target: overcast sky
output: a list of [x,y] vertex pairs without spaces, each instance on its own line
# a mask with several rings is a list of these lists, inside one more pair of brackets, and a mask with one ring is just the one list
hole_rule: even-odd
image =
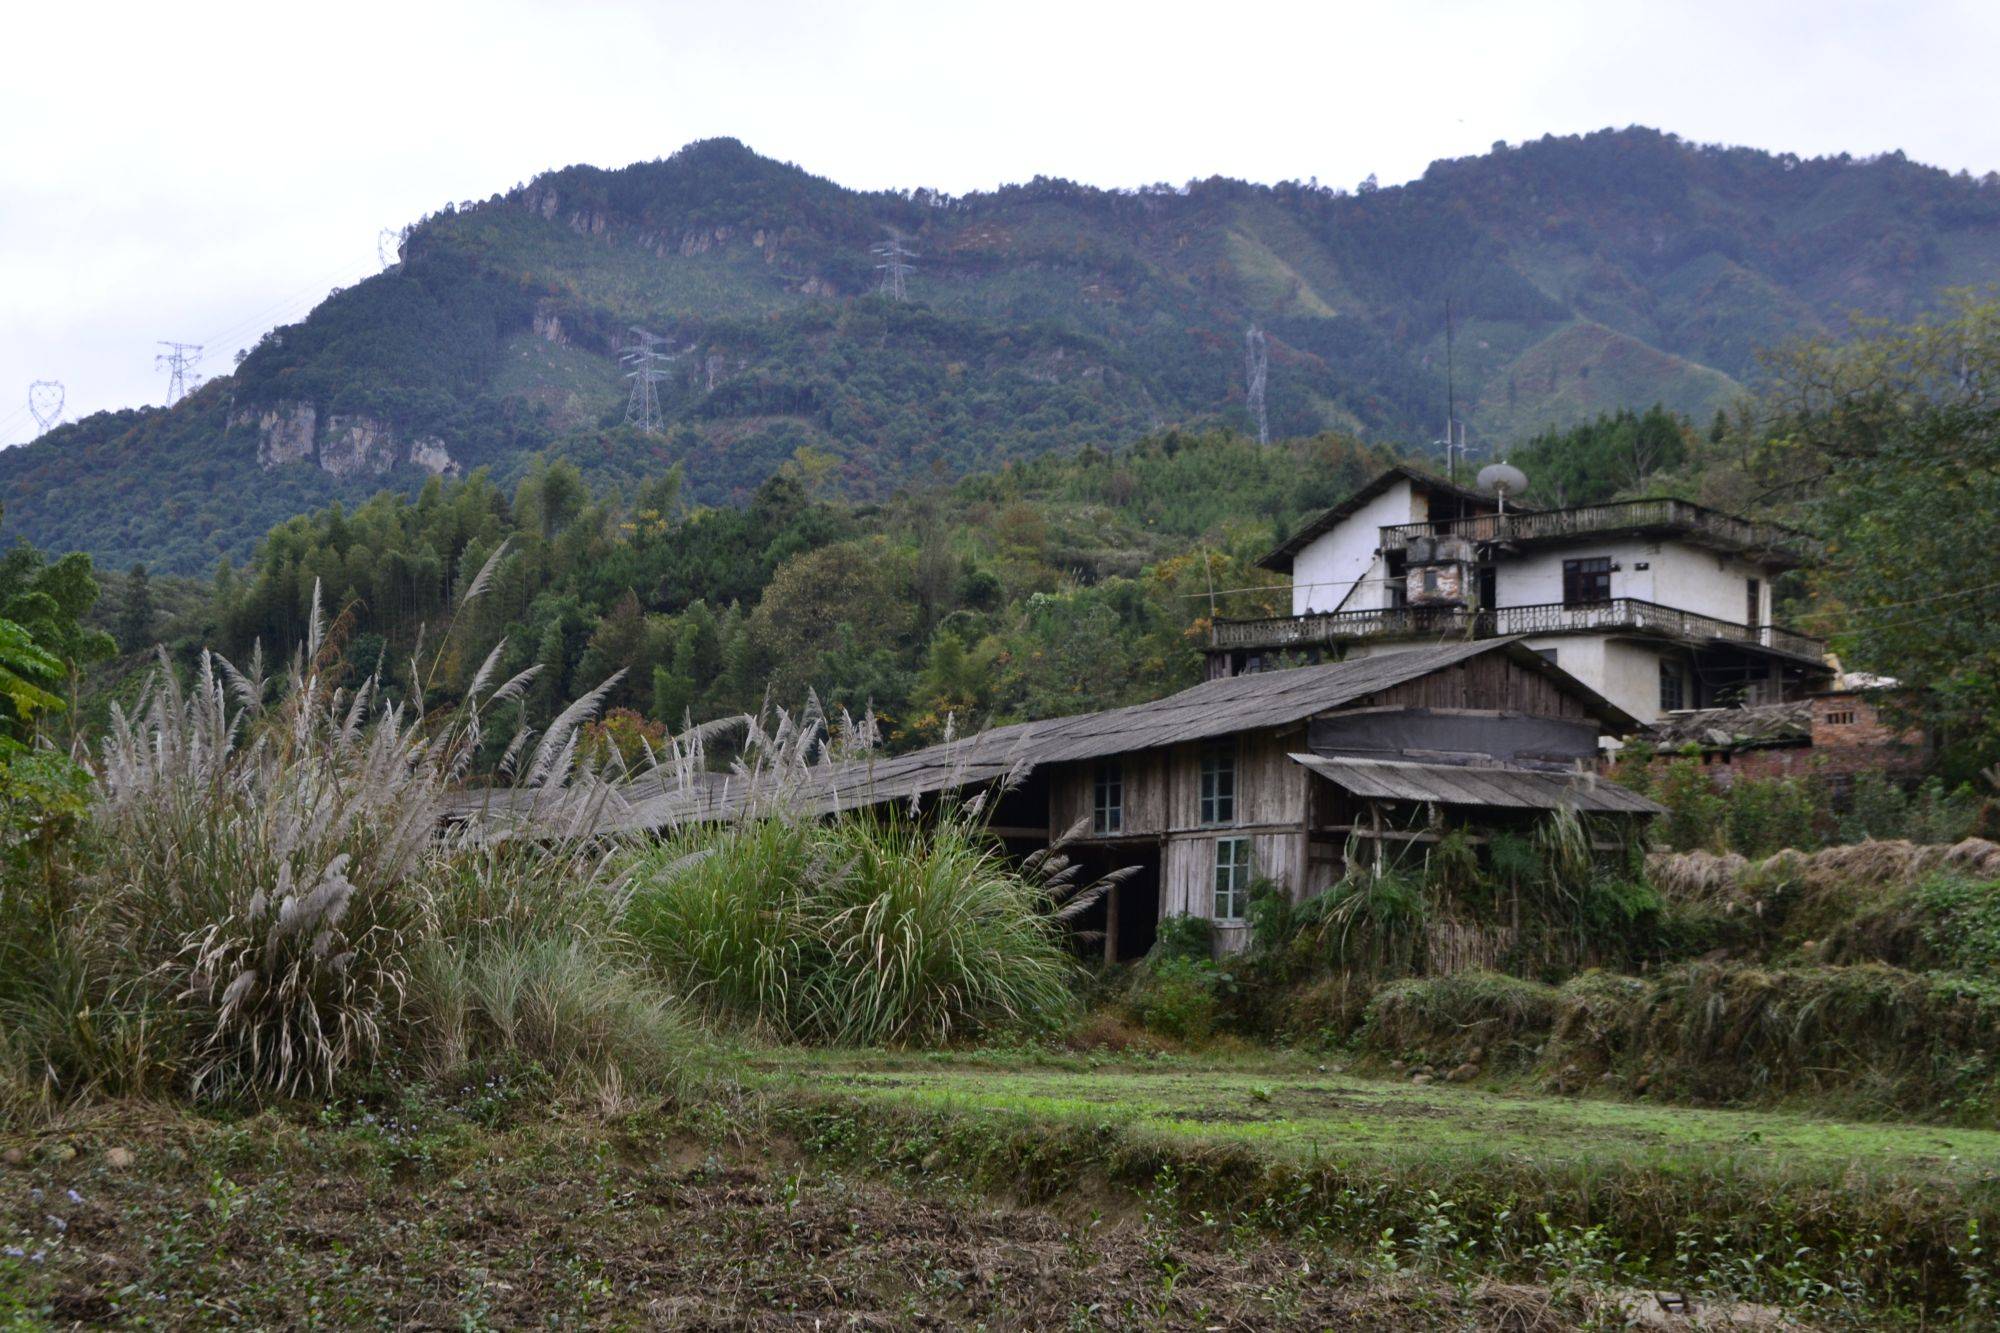
[[1990,0],[1626,2],[1607,0],[1147,3],[809,3],[530,3],[160,4],[12,6],[0,69],[0,445],[35,434],[24,400],[30,380],[59,379],[67,388],[66,416],[163,400],[156,339],[202,342],[209,373],[274,324],[296,320],[329,290],[377,270],[377,236],[451,200],[482,198],[565,163],[623,165],[721,134],[854,187],[930,186],[960,193],[1046,173],[1114,187],[1222,174],[1255,180],[1406,181],[1436,158],[1484,152],[1492,143],[1638,123],[1696,138],[1809,154],[1903,150],[1919,160],[1980,173],[2000,166],[1999,5]]

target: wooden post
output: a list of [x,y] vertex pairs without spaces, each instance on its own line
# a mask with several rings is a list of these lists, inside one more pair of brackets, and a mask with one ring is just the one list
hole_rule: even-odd
[[1107,965],[1118,962],[1117,950],[1120,898],[1119,885],[1114,883],[1108,890],[1106,896],[1106,906],[1104,952],[1104,960]]

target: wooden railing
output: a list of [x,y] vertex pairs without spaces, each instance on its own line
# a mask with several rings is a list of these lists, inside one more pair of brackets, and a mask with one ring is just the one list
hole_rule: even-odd
[[1723,642],[1760,647],[1817,663],[1825,655],[1823,642],[1776,625],[1749,626],[1636,599],[1624,598],[1584,604],[1549,603],[1475,611],[1420,607],[1334,612],[1252,620],[1216,620],[1211,629],[1212,648],[1282,648],[1356,639],[1416,637],[1471,638],[1599,631],[1654,634],[1696,644]]
[[1545,511],[1524,511],[1479,515],[1454,520],[1386,526],[1381,529],[1383,551],[1403,550],[1411,537],[1453,536],[1480,543],[1497,542],[1524,544],[1587,536],[1643,531],[1678,531],[1737,549],[1804,561],[1812,555],[1812,542],[1805,535],[1777,525],[1746,520],[1679,499],[1665,498],[1606,503]]

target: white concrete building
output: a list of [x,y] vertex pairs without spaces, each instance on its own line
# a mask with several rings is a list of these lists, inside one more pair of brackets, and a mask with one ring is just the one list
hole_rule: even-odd
[[1615,705],[1645,722],[1676,710],[1794,699],[1830,678],[1822,643],[1772,623],[1771,583],[1806,557],[1810,542],[1794,530],[1735,517],[1678,499],[1653,499],[1544,510],[1499,507],[1494,499],[1407,467],[1393,468],[1317,518],[1259,562],[1293,578],[1291,617],[1215,623],[1208,672],[1213,678],[1302,662],[1360,657],[1456,638],[1518,636]]

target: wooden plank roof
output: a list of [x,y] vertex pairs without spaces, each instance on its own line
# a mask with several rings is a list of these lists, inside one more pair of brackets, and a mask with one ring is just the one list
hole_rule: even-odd
[[1557,677],[1601,718],[1629,724],[1632,719],[1515,640],[1498,638],[1416,648],[1349,661],[1211,680],[1155,701],[1115,709],[1004,726],[904,754],[819,766],[800,773],[701,774],[698,782],[682,783],[648,773],[624,785],[620,807],[607,818],[608,831],[657,830],[691,822],[727,821],[770,809],[808,818],[971,787],[1047,765],[1089,760],[1291,725],[1483,655],[1501,652],[1525,667]]
[[1456,806],[1548,810],[1571,808],[1584,812],[1653,815],[1665,812],[1657,803],[1595,773],[1567,773],[1506,767],[1464,766],[1294,754],[1291,759],[1350,793],[1364,798],[1433,803]]

